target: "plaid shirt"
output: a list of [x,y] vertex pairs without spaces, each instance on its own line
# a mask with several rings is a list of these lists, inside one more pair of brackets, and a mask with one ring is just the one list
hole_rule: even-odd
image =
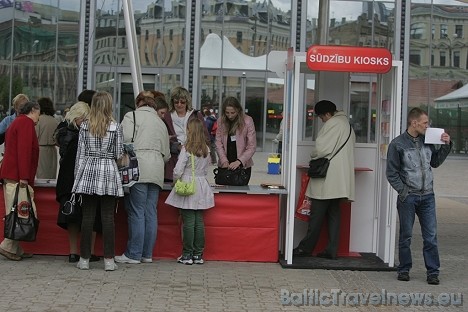
[[117,165],[115,160],[119,158],[123,155],[123,137],[121,125],[112,121],[104,138],[97,138],[89,134],[88,123],[84,122],[81,126],[79,134],[78,150],[75,165],[75,178],[72,192],[77,193],[93,195],[107,195],[121,197],[124,195]]

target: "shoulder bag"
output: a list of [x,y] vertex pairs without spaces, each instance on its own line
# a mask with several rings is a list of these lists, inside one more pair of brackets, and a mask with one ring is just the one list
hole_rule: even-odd
[[194,159],[194,155],[191,153],[192,174],[192,178],[190,182],[185,182],[178,179],[175,184],[175,190],[176,194],[183,196],[187,196],[195,194],[195,174]]
[[133,144],[135,136],[136,128],[136,115],[134,110],[133,112],[134,126],[132,139],[130,144],[124,144],[124,154],[117,162],[118,167],[123,188],[124,187],[130,187],[136,183],[139,179],[139,167],[138,160],[135,153],[133,148]]
[[7,238],[18,241],[35,241],[38,232],[39,222],[35,215],[29,190],[29,186],[26,186],[27,202],[25,200],[18,204],[18,194],[20,190],[20,185],[18,182],[16,189],[12,207],[10,213],[5,217],[4,230],[4,237]]
[[312,159],[309,163],[308,176],[312,178],[325,178],[326,176],[329,165],[332,158],[337,155],[346,144],[350,138],[351,132],[352,129],[350,124],[350,131],[347,139],[344,143],[337,151],[333,156],[328,159],[329,158],[324,158],[324,157],[313,160]]

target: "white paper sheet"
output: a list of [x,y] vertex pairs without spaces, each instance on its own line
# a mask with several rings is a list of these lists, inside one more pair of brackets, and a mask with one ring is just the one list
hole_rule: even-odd
[[445,132],[444,129],[440,128],[428,128],[426,129],[425,138],[425,143],[428,144],[446,144],[441,139],[442,134]]

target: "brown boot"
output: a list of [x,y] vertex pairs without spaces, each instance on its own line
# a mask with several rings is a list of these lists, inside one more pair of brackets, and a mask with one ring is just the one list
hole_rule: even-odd
[[6,258],[13,261],[19,261],[23,259],[21,257],[7,251],[2,248],[0,248],[0,254],[4,256]]

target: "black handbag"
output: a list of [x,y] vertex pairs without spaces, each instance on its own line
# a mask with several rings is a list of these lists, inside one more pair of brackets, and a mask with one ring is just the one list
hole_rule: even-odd
[[230,170],[227,168],[222,168],[218,167],[213,170],[215,177],[215,183],[219,185],[243,186],[248,184],[249,180],[250,180],[250,176],[246,170],[246,169],[242,167],[238,167],[238,168],[234,170]]
[[[7,238],[18,241],[35,241],[38,232],[39,222],[35,215],[28,185],[26,188],[28,202],[22,201],[18,207],[18,195],[20,187],[18,182],[15,193],[13,204],[10,213],[5,217],[4,232],[4,237]],[[20,217],[19,214],[28,217]]]
[[61,208],[61,212],[63,215],[70,216],[81,215],[82,199],[81,195],[77,195],[73,192],[69,200],[65,202]]
[[309,177],[314,178],[325,178],[328,170],[331,159],[338,154],[348,141],[350,137],[352,129],[350,125],[350,131],[347,139],[344,143],[337,151],[333,156],[328,159],[329,158],[321,158],[310,160],[309,164],[309,168],[307,173]]
[[322,178],[326,177],[327,171],[329,166],[330,160],[326,158],[318,158],[320,159],[311,160],[309,163],[308,176],[312,178]]

